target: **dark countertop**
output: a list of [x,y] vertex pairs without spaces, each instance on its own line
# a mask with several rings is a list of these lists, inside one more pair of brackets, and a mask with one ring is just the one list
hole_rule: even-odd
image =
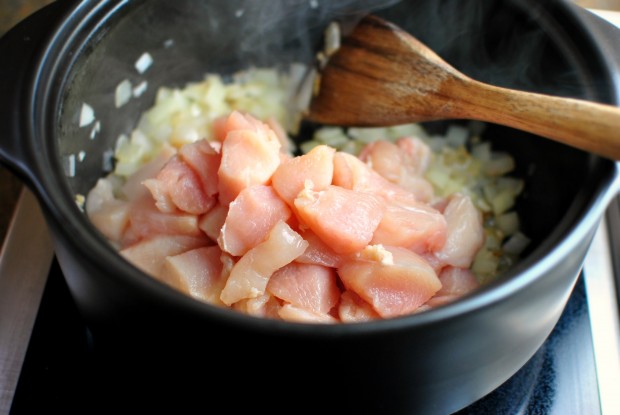
[[[13,214],[16,203],[23,186],[20,180],[17,178],[8,170],[4,166],[0,166],[0,241],[4,241],[8,226]],[[20,21],[47,4],[51,3],[51,0],[0,0],[0,36],[7,32],[11,28]]]

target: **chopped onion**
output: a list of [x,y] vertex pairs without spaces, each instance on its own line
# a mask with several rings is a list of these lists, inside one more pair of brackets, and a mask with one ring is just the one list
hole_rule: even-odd
[[503,246],[503,250],[507,253],[517,256],[523,253],[523,252],[527,247],[531,241],[527,236],[520,232],[518,232],[513,235],[505,242]]
[[319,142],[333,147],[338,149],[347,144],[350,139],[344,132],[341,128],[335,127],[326,127],[318,130],[313,138]]
[[328,57],[332,55],[340,48],[341,40],[340,26],[335,22],[331,22],[327,27],[325,31],[324,37],[325,41],[325,53]]
[[101,127],[101,123],[98,121],[96,121],[90,133],[90,139],[93,140],[95,139],[97,135],[100,131]]
[[477,159],[483,162],[488,162],[491,158],[491,147],[489,142],[483,142],[473,146],[471,152],[472,156]]
[[76,159],[75,154],[70,154],[63,157],[63,166],[65,174],[65,176],[70,177],[75,177],[75,175]]
[[86,198],[83,194],[79,194],[79,193],[75,195],[75,202],[78,207],[81,211],[84,211],[85,201],[86,203]]
[[488,175],[493,176],[499,176],[504,175],[514,170],[515,166],[515,162],[512,156],[507,153],[501,152],[495,152],[489,158],[484,165],[485,170]]
[[415,124],[406,124],[389,127],[387,129],[388,136],[391,141],[395,141],[400,138],[405,137],[418,137],[424,139],[428,139],[428,136],[425,130],[419,124],[413,123]]
[[477,254],[471,267],[472,272],[476,275],[482,280],[481,282],[483,283],[488,281],[497,275],[500,262],[499,257],[494,253],[486,249],[481,249]]
[[447,142],[450,146],[455,147],[464,146],[469,136],[469,132],[467,128],[459,125],[453,125],[449,126],[445,136]]
[[512,211],[507,213],[501,214],[495,218],[497,226],[505,235],[512,235],[516,233],[519,229],[520,223],[518,215],[516,212]]
[[126,104],[131,99],[132,95],[132,85],[129,80],[125,79],[117,85],[115,92],[115,104],[116,108],[119,108]]
[[360,141],[364,143],[370,143],[378,140],[382,140],[387,138],[387,134],[385,128],[349,128],[348,133],[353,139]]
[[135,63],[135,67],[137,71],[141,74],[145,73],[152,64],[153,63],[153,59],[151,55],[147,52],[144,52],[138,59]]
[[132,93],[134,98],[139,98],[143,93],[147,91],[148,87],[148,83],[147,81],[143,81],[140,83],[135,87],[133,89]]
[[95,119],[95,114],[93,108],[89,105],[85,103],[83,103],[81,108],[79,124],[80,127],[84,127],[90,125]]

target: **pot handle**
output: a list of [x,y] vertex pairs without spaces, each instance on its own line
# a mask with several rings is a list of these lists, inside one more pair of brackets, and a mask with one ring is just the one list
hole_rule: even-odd
[[36,81],[35,74],[36,64],[48,36],[65,15],[74,7],[76,1],[55,1],[39,10],[16,25],[0,38],[0,54],[2,61],[0,68],[0,162],[8,168],[21,179],[28,183],[34,183],[34,177],[28,166],[28,153],[37,150],[28,148],[30,141],[23,139],[28,133],[30,119],[23,116],[28,104],[29,90]]

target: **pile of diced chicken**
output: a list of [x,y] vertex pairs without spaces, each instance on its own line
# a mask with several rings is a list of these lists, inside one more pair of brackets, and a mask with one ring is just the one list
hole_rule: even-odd
[[214,122],[214,141],[201,140],[176,148],[166,147],[160,156],[129,177],[118,191],[107,177],[100,180],[88,195],[86,211],[93,224],[117,247],[123,257],[148,274],[201,301],[257,316],[298,322],[345,323],[397,317],[445,304],[477,288],[479,284],[469,268],[485,237],[481,214],[468,197],[458,192],[440,200],[433,195],[433,188],[423,177],[431,156],[429,148],[417,137],[404,137],[394,142],[378,140],[367,145],[358,157],[320,144],[304,155],[292,156],[286,149],[287,139],[278,125],[264,123],[247,114],[236,111]]

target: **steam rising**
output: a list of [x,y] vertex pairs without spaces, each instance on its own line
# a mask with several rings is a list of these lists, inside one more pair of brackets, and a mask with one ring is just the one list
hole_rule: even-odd
[[[222,30],[231,30],[223,25],[232,25],[238,42],[225,53],[235,53],[234,60],[253,63],[258,66],[287,65],[296,61],[311,64],[321,46],[323,33],[330,22],[338,20],[343,36],[350,31],[364,14],[374,13],[394,22],[417,37],[458,69],[475,79],[495,85],[563,95],[578,95],[583,88],[575,82],[576,73],[572,70],[557,74],[557,70],[549,71],[549,65],[574,68],[580,66],[578,61],[565,62],[575,57],[574,46],[566,43],[565,29],[549,13],[549,5],[544,2],[524,0],[520,1],[437,0],[430,1],[377,0],[272,0],[268,1],[229,1],[229,11],[219,3],[208,11],[209,23]],[[554,72],[553,79],[547,76]]]
[[[576,71],[572,69],[558,74],[556,68],[579,67],[581,63],[575,60],[575,46],[566,42],[566,28],[560,25],[555,17],[549,14],[549,2],[527,1],[465,1],[436,0],[402,3],[380,15],[399,24],[436,52],[452,65],[474,79],[494,85],[564,95],[578,95],[583,86],[576,83]],[[553,78],[548,77],[550,73],[554,73]]]
[[[579,62],[565,61],[575,56],[575,47],[567,43],[565,30],[549,12],[551,1],[527,0],[287,0],[252,1],[245,0],[168,2],[159,0],[148,4],[159,15],[167,16],[171,26],[157,27],[162,35],[175,41],[174,53],[162,53],[156,58],[157,66],[166,67],[165,75],[179,77],[179,86],[187,80],[187,73],[195,71],[197,66],[205,69],[201,72],[231,73],[252,66],[280,66],[284,68],[295,62],[312,64],[321,45],[324,31],[330,22],[337,21],[345,36],[364,14],[373,13],[392,21],[410,32],[458,69],[475,79],[496,85],[524,89],[542,89],[546,92],[560,92],[566,95],[577,94],[583,87],[575,84],[575,73],[562,73],[557,77],[557,67],[580,67]],[[140,24],[137,29],[149,32],[148,26]],[[546,68],[555,61],[555,71]],[[547,77],[549,73],[555,73],[553,80]],[[186,23],[188,30],[179,30]]]
[[272,0],[268,1],[243,2],[242,8],[235,10],[236,14],[241,16],[236,27],[239,32],[240,42],[236,51],[241,59],[245,59],[248,55],[252,56],[259,55],[265,57],[274,62],[286,62],[291,60],[291,53],[300,60],[306,62],[311,62],[321,44],[317,43],[321,38],[326,26],[333,20],[338,20],[345,29],[350,28],[365,14],[386,8],[400,2],[400,0],[348,0],[340,1],[318,0]]

